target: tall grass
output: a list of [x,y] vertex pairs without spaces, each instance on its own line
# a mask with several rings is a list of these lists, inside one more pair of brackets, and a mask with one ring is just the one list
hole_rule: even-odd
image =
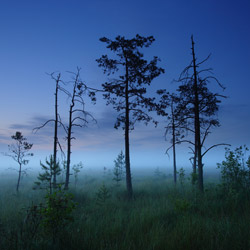
[[[184,186],[174,185],[171,179],[163,178],[149,177],[134,179],[134,197],[132,201],[127,200],[125,185],[116,186],[111,177],[104,178],[89,176],[82,176],[76,189],[72,186],[70,190],[74,195],[74,200],[79,204],[74,212],[74,221],[65,228],[62,228],[55,243],[39,228],[34,238],[29,237],[29,231],[25,233],[23,228],[26,210],[32,203],[39,204],[43,199],[44,191],[32,190],[33,178],[24,180],[18,196],[14,192],[14,180],[2,181],[0,185],[0,249],[8,250],[23,249],[47,249],[122,250],[145,250],[149,249],[178,250],[223,250],[230,249],[239,250],[250,249],[250,201],[242,194],[224,194],[216,183],[207,183],[203,196],[198,192],[197,188],[186,182]],[[98,203],[96,194],[103,183],[108,190],[110,196],[102,203]]]

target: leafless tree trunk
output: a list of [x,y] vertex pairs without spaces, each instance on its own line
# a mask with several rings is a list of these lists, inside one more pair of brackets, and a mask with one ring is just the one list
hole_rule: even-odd
[[18,193],[20,182],[22,171],[22,165],[23,164],[19,163],[18,179],[16,187],[16,190]]
[[72,136],[72,131],[73,119],[72,117],[73,113],[73,109],[75,105],[76,89],[78,84],[79,74],[79,69],[78,72],[76,74],[74,83],[73,90],[69,112],[69,117],[67,133],[67,155],[66,170],[65,187],[65,189],[68,189],[69,182],[70,176],[70,171],[71,153],[71,140],[73,139]]
[[125,109],[126,114],[125,123],[125,154],[126,172],[126,181],[128,193],[129,198],[131,198],[133,194],[132,182],[131,177],[130,161],[129,142],[129,104],[128,85],[128,75],[127,58],[126,60],[126,82],[125,93],[126,105]]
[[200,117],[199,104],[198,87],[197,72],[196,65],[196,61],[194,45],[193,36],[191,37],[192,45],[193,68],[194,76],[194,91],[195,95],[194,110],[195,117],[194,121],[195,125],[195,149],[194,166],[194,170],[196,170],[196,159],[195,159],[197,156],[198,172],[198,183],[200,191],[204,192],[202,191],[204,190],[203,179],[203,168],[202,159],[201,148],[200,129]]
[[[56,166],[57,162],[57,154],[58,136],[58,92],[60,79],[61,75],[59,73],[56,79],[55,78],[56,83],[55,100],[55,115],[54,132],[54,148],[53,159],[54,167]],[[53,186],[55,189],[57,181],[56,178],[56,171],[54,171],[53,180]]]
[[[70,171],[71,153],[71,149],[72,131],[72,116],[73,108],[75,105],[75,101],[76,87],[76,83],[75,84],[73,89],[73,93],[70,106],[69,114],[69,118],[67,134],[67,154],[66,171],[65,188],[66,189],[68,189],[70,175]],[[76,77],[76,81],[77,83],[78,79],[78,74]]]
[[174,133],[176,133],[175,129],[176,131],[175,124],[175,119],[174,115],[175,116],[174,112],[173,101],[171,103],[172,122],[172,137],[173,153],[173,165],[174,177],[174,181],[175,185],[177,181],[177,177],[176,160],[176,134]]
[[83,94],[87,94],[91,99],[91,101],[95,103],[96,98],[95,97],[95,92],[98,91],[88,87],[81,81],[80,76],[80,68],[77,68],[77,71],[78,72],[74,73],[70,72],[74,75],[73,85],[73,89],[72,94],[66,90],[64,88],[63,90],[70,98],[71,101],[69,111],[69,119],[67,129],[66,128],[67,134],[67,138],[66,136],[67,144],[67,152],[66,169],[65,184],[64,188],[68,190],[70,179],[71,149],[71,143],[73,139],[75,139],[76,138],[72,136],[73,132],[73,127],[86,127],[88,122],[87,117],[90,117],[96,124],[96,121],[91,114],[84,110],[85,105],[84,101],[82,97]]
[[[56,76],[58,77],[54,77],[54,73],[51,73],[50,75],[52,79],[56,82],[55,97],[55,111],[54,109],[55,118],[53,119],[47,120],[42,126],[34,128],[33,131],[37,131],[46,126],[48,123],[53,122],[54,122],[54,133],[53,152],[53,161],[54,167],[56,170],[57,158],[57,147],[59,144],[59,148],[60,146],[62,152],[63,152],[61,147],[59,143],[58,136],[58,125],[60,124],[64,129],[65,131],[65,128],[61,121],[59,120],[58,105],[58,91],[60,88],[63,92],[64,90],[64,89],[60,87],[61,78],[61,74],[60,73]],[[52,185],[53,183],[53,188],[56,188],[57,184],[56,173],[56,171],[54,171]]]

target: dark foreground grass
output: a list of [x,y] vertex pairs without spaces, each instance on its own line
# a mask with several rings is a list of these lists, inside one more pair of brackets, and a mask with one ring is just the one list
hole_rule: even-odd
[[172,249],[177,250],[225,250],[229,249],[238,250],[250,250],[250,203],[245,194],[224,194],[216,184],[207,185],[203,196],[198,192],[196,188],[187,183],[183,186],[174,187],[170,180],[150,178],[134,181],[134,197],[132,201],[127,201],[125,186],[116,187],[111,180],[105,180],[105,184],[110,192],[110,197],[102,203],[96,202],[96,193],[104,180],[88,177],[74,190],[73,186],[70,191],[74,194],[74,199],[78,204],[74,214],[74,221],[60,231],[54,244],[49,236],[39,227],[33,237],[33,232],[25,231],[23,226],[25,218],[25,208],[31,205],[32,201],[37,204],[41,201],[44,194],[42,191],[35,191],[31,189],[32,181],[26,182],[19,195],[14,195],[9,182],[1,185],[0,198],[0,249],[26,249],[47,249],[122,250]]

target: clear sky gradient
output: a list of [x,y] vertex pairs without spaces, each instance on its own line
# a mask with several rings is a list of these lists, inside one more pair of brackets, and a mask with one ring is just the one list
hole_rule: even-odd
[[[213,68],[215,75],[226,88],[224,94],[230,97],[222,102],[218,116],[222,126],[212,132],[207,142],[207,146],[220,142],[231,143],[234,147],[245,144],[250,145],[250,100],[249,96],[250,86],[249,78],[250,62],[250,34],[249,30],[250,18],[250,1],[246,0],[233,1],[227,0],[189,0],[162,1],[132,0],[123,1],[117,0],[65,1],[67,0],[19,1],[1,1],[0,14],[0,84],[1,88],[0,95],[1,118],[0,129],[0,152],[7,152],[7,145],[11,143],[10,136],[20,130],[28,140],[34,143],[33,151],[35,155],[29,166],[39,166],[39,160],[43,160],[53,151],[53,129],[52,125],[34,134],[31,130],[53,116],[54,92],[55,84],[46,73],[61,71],[63,79],[69,79],[68,71],[75,71],[77,66],[82,68],[81,77],[90,86],[99,88],[106,79],[95,60],[103,54],[109,53],[99,38],[105,36],[112,39],[119,35],[131,38],[138,34],[145,36],[153,35],[156,40],[151,47],[143,51],[147,59],[155,55],[161,58],[160,66],[165,68],[165,74],[156,79],[148,90],[148,95],[153,95],[157,89],[164,88],[172,92],[177,86],[171,83],[191,61],[190,36],[194,35],[198,59],[204,59],[208,54],[213,53],[207,65]],[[77,140],[73,142],[72,153],[73,164],[81,160],[85,166],[92,167],[112,166],[114,158],[124,147],[123,131],[113,129],[116,114],[112,107],[107,107],[99,94],[95,107],[87,103],[86,107],[97,119],[98,125],[74,132]],[[164,153],[169,144],[164,139],[164,118],[156,129],[151,124],[147,127],[139,123],[131,134],[131,161],[132,169],[138,167],[160,167],[171,170],[171,161]],[[205,165],[215,167],[224,157],[224,147],[210,152],[204,159]],[[177,167],[190,166],[187,146],[178,147]],[[60,111],[63,121],[67,123],[68,107],[69,101],[61,94],[60,99]],[[13,165],[11,159],[0,155],[0,168],[4,169]],[[60,131],[60,141],[65,144],[63,131]],[[219,90],[214,84],[211,89]]]

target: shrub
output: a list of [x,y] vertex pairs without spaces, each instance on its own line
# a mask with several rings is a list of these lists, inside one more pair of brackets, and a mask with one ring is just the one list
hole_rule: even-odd
[[225,156],[226,160],[221,163],[216,164],[221,171],[222,185],[227,191],[233,190],[236,191],[245,191],[249,190],[250,186],[250,156],[246,162],[246,153],[249,149],[245,146],[241,146],[232,151],[228,148],[226,148]]
[[125,157],[123,153],[123,151],[121,151],[118,155],[116,159],[117,160],[114,160],[115,165],[113,171],[114,178],[113,179],[116,183],[118,187],[120,181],[122,180],[125,173]]
[[101,206],[105,204],[106,202],[110,197],[111,196],[109,191],[104,183],[103,182],[102,186],[101,186],[96,194],[96,201],[97,205]]
[[76,204],[73,200],[73,195],[64,191],[60,189],[55,191],[51,194],[48,193],[45,197],[45,205],[46,206],[42,207],[41,211],[43,218],[42,223],[42,227],[46,230],[44,231],[53,237],[53,241],[55,240],[56,236],[60,230],[65,228],[69,223],[73,221],[72,211],[76,208]]

